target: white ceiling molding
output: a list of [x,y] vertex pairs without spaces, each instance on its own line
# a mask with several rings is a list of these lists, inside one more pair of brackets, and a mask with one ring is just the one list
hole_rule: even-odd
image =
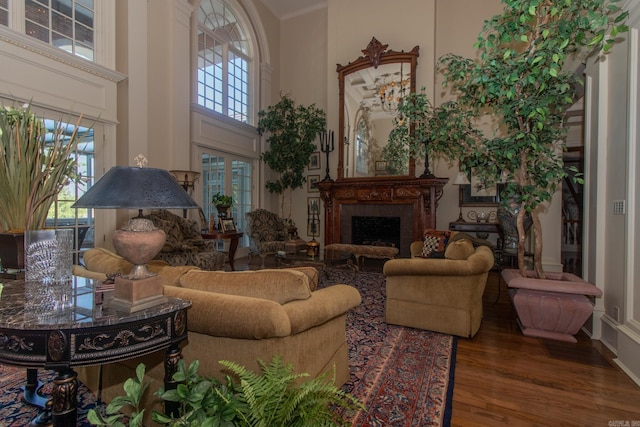
[[280,21],[289,19],[315,11],[320,9],[327,8],[328,4],[327,0],[260,0]]

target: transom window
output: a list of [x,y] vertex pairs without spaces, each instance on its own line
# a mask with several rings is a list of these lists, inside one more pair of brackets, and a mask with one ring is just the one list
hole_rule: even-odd
[[8,0],[0,0],[0,25],[8,26],[9,15],[8,8]]
[[[95,0],[27,0],[23,2],[14,1],[11,8],[11,17],[9,13],[9,0],[0,0],[0,24],[6,26],[13,26],[15,31],[23,31],[27,35],[90,61],[94,61],[95,55]],[[19,23],[23,18],[24,28]]]
[[249,69],[250,59],[248,41],[242,28],[233,13],[226,4],[218,0],[202,0],[199,11],[198,44],[198,67],[197,74],[198,84],[197,93],[199,105],[244,123],[248,123],[249,105]]

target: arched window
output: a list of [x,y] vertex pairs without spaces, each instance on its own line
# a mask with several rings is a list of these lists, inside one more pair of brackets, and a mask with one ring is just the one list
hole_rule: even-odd
[[249,123],[249,94],[250,86],[249,82],[251,59],[249,44],[245,32],[232,11],[225,3],[219,0],[202,0],[198,13],[198,46],[197,77],[198,81],[197,94],[198,104],[204,107],[244,123]]

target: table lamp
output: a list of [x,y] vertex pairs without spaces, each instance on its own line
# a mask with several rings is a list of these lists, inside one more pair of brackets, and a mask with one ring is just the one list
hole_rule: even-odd
[[462,189],[460,186],[470,184],[469,180],[466,173],[462,171],[459,171],[451,184],[459,186],[459,215],[457,222],[466,222],[462,214],[462,208],[463,194]]
[[114,286],[114,298],[109,304],[122,311],[135,312],[165,302],[162,290],[162,279],[147,269],[146,264],[158,254],[164,245],[166,238],[164,231],[156,228],[151,220],[142,217],[142,209],[182,209],[199,208],[197,204],[172,176],[168,171],[155,168],[114,166],[71,206],[75,208],[108,209],[139,209],[138,217],[131,219],[125,227],[115,231],[112,242],[117,254],[134,265],[127,276],[117,277]]

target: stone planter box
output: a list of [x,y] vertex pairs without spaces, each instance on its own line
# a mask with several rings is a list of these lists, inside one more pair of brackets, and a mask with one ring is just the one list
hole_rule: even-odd
[[598,297],[602,295],[601,290],[577,276],[569,273],[549,273],[545,279],[534,278],[532,271],[528,271],[529,275],[523,276],[516,269],[507,269],[502,271],[502,276],[509,288],[509,293],[518,317],[518,324],[523,334],[527,336],[546,338],[576,343],[575,336],[593,313],[593,303],[588,296]]

